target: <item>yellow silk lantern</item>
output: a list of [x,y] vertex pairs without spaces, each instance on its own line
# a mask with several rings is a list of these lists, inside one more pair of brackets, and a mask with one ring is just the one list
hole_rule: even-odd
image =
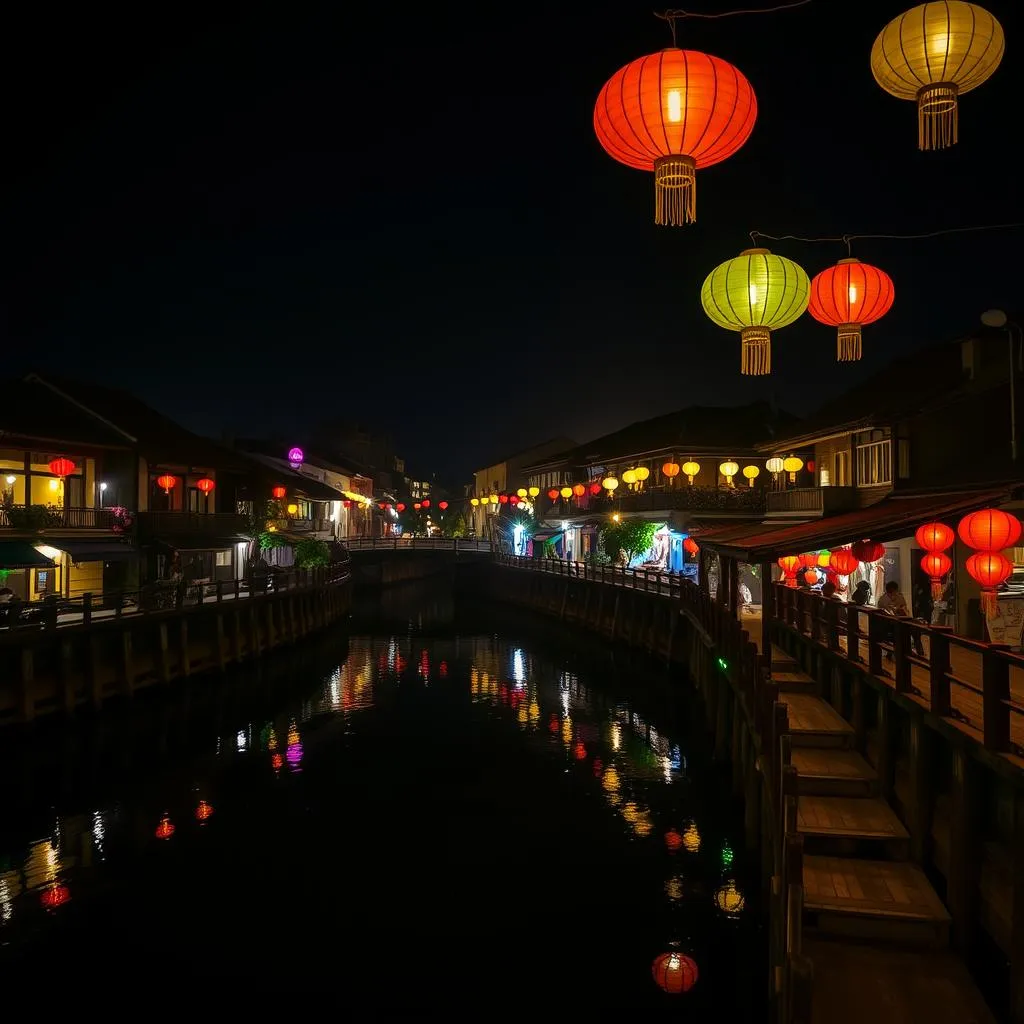
[[296,503],[291,503],[287,505],[287,513],[290,515],[296,515],[298,511],[298,507]]
[[688,461],[682,465],[682,472],[687,476],[689,484],[693,484],[694,478],[700,471],[700,464],[694,461]]
[[634,469],[629,469],[622,473],[622,482],[629,486],[633,486],[636,483],[637,479],[636,473]]
[[732,461],[727,461],[720,464],[718,468],[721,475],[726,478],[726,484],[731,487],[733,484],[733,477],[739,472],[739,468],[738,464]]
[[566,486],[561,489],[560,493],[562,498],[567,499],[571,498],[573,494],[572,487],[570,486]]
[[1005,48],[1004,30],[994,16],[978,5],[960,0],[939,0],[919,5],[894,19],[882,29],[872,48],[870,61],[873,75],[880,87],[897,98],[916,101],[918,109],[919,150],[932,150],[950,147],[958,142],[958,97],[983,84],[999,67]]
[[528,493],[527,488],[519,488],[517,491],[517,496],[521,498],[526,498]]
[[474,497],[470,499],[470,502],[473,507],[479,506],[480,502],[478,498]]
[[789,474],[791,482],[795,482],[797,473],[804,468],[804,463],[800,458],[793,456],[788,456],[783,462],[783,470]]
[[758,467],[754,465],[748,465],[743,468],[742,472],[744,476],[748,481],[750,487],[753,487],[755,479],[759,476],[760,471]]
[[490,503],[497,505],[499,502],[499,496],[496,494],[491,494],[489,498]]
[[776,456],[767,460],[766,465],[766,469],[776,478],[784,469],[784,460],[780,457]]
[[646,467],[641,466],[635,470],[636,478],[639,483],[642,483],[648,479],[650,475],[650,470]]
[[619,485],[619,480],[613,476],[608,476],[602,480],[602,487],[609,492],[609,496],[613,496],[614,491]]
[[539,487],[533,486],[528,489],[528,494],[530,498],[535,498],[539,495],[540,491]]

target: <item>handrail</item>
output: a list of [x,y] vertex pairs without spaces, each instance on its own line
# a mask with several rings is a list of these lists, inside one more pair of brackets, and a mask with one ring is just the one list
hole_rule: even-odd
[[499,564],[551,573],[562,576],[594,581],[619,586],[623,586],[658,594],[678,595],[684,582],[688,582],[683,577],[659,569],[627,568],[610,565],[596,565],[585,562],[560,559],[541,559],[499,553],[494,556]]
[[440,550],[457,552],[466,551],[491,551],[491,545],[488,540],[472,538],[428,538],[409,536],[398,537],[342,538],[340,542],[350,550]]
[[322,568],[290,571],[243,579],[212,581],[162,581],[131,590],[118,590],[102,595],[87,593],[75,598],[50,597],[36,602],[13,601],[0,605],[0,643],[12,636],[39,629],[48,630],[78,626],[89,626],[94,622],[155,614],[297,590],[312,590],[345,582],[351,576],[351,562],[345,561]]
[[924,704],[935,716],[950,719],[975,732],[987,751],[1024,757],[1024,655],[1011,652],[1008,644],[984,642],[955,635],[949,627],[928,624],[914,619],[896,617],[883,610],[828,599],[815,592],[774,583],[776,622],[828,649],[832,653]]

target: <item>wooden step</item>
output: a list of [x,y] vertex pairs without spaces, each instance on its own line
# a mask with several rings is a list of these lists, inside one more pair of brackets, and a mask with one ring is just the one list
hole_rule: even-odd
[[816,929],[819,933],[857,939],[936,948],[948,947],[950,915],[918,866],[910,863],[817,856],[805,856],[803,874],[805,919],[807,927]]
[[773,666],[771,674],[771,681],[777,685],[780,692],[791,693],[801,693],[817,695],[819,691],[818,685],[812,678],[801,672],[794,670],[778,670]]
[[839,713],[821,698],[807,694],[791,693],[779,693],[779,701],[788,705],[789,727],[793,747],[848,748],[853,744],[854,730]]
[[799,790],[800,794],[831,796],[864,797],[876,795],[878,781],[877,773],[860,754],[851,750],[832,748],[815,748],[799,747],[792,750],[791,761],[799,774]]
[[906,859],[909,854],[909,834],[886,801],[877,797],[850,797],[802,795],[798,799],[797,818],[798,833],[803,834],[808,855],[849,856],[885,856],[893,860]]

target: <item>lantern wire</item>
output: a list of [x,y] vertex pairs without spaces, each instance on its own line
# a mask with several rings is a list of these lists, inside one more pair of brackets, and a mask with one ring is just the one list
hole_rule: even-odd
[[930,232],[906,234],[849,234],[838,236],[807,237],[792,235],[775,236],[754,230],[748,233],[752,241],[756,246],[759,239],[778,241],[795,241],[809,243],[845,243],[849,255],[851,251],[851,243],[856,240],[920,240],[956,234],[1024,228],[1024,222],[1008,222],[996,224],[959,227],[935,230]]
[[740,15],[761,14],[774,13],[805,6],[813,0],[793,0],[790,2],[776,5],[771,7],[742,9],[713,13],[706,13],[689,11],[682,9],[670,9],[663,12],[654,12],[655,17],[668,22],[672,34],[673,46],[677,46],[676,33],[676,21],[687,18],[697,18],[710,20]]

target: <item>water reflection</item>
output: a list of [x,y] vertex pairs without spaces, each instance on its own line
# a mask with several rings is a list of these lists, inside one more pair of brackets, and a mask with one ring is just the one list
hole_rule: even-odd
[[[490,848],[493,874],[482,873],[475,853],[466,859],[463,896],[457,871],[439,876],[467,914],[481,901],[500,900],[498,878],[558,871],[601,871],[592,885],[579,881],[579,912],[626,886],[618,929],[601,940],[605,956],[615,957],[630,998],[690,998],[704,986],[733,985],[740,948],[754,930],[744,889],[747,873],[730,813],[716,802],[715,790],[696,786],[687,767],[693,736],[615,689],[615,680],[552,662],[527,646],[484,635],[433,640],[398,633],[350,640],[348,656],[272,717],[231,723],[203,737],[201,755],[188,755],[139,785],[121,781],[115,804],[57,814],[48,835],[0,851],[0,926],[12,940],[20,919],[55,922],[68,902],[91,889],[121,884],[128,866],[161,850],[185,872],[202,873],[211,836],[274,864],[260,843],[276,850],[308,840],[331,816],[350,821],[346,800],[359,799],[369,840],[396,857],[395,878],[411,879],[409,858],[439,842],[439,866],[491,812],[510,818]],[[574,828],[586,828],[586,853],[605,868],[587,866],[577,849],[569,863],[504,850],[519,828],[537,836],[539,846],[560,816],[572,819],[564,842],[575,841]],[[396,768],[396,708],[411,700],[422,717],[420,759]],[[416,791],[404,813],[420,825],[401,825],[403,858],[387,846],[397,816],[391,778]],[[556,795],[552,807],[536,810],[554,824],[530,823],[531,804],[519,802],[517,774]],[[367,853],[347,883],[351,895],[387,874]],[[464,784],[471,794],[442,820],[448,791]],[[460,838],[453,846],[423,832],[440,820]],[[521,913],[543,929],[543,908],[511,907],[505,913]],[[349,749],[360,750],[362,776],[343,766]],[[453,905],[428,904],[437,915],[442,921]],[[255,836],[251,821],[260,814],[267,818]],[[477,790],[471,780],[478,771],[487,782]],[[503,753],[488,759],[489,746]],[[354,839],[343,829],[343,846]]]

